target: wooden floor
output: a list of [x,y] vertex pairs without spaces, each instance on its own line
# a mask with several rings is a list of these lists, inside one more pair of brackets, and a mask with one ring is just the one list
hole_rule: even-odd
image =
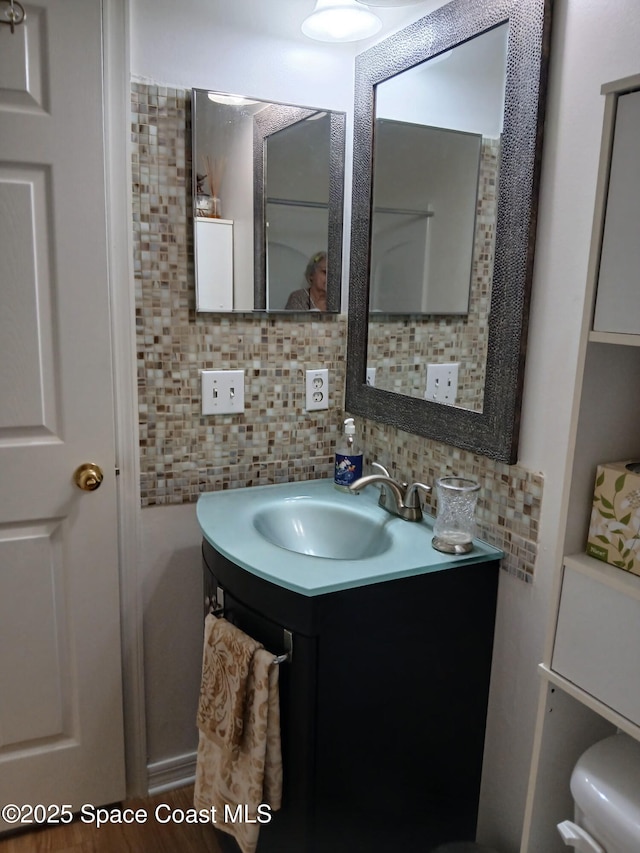
[[[125,808],[144,809],[148,816],[146,823],[126,825],[108,823],[96,829],[95,823],[84,823],[78,819],[69,824],[0,836],[0,853],[220,853],[211,824],[160,823],[155,818],[154,812],[157,805],[166,804],[173,809],[193,809],[193,786],[163,793],[149,798],[132,800],[114,807],[121,810]],[[168,810],[162,809],[162,815],[167,814]]]

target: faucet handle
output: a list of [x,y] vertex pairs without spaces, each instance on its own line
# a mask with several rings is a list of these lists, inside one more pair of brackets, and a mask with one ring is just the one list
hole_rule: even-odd
[[391,477],[390,473],[386,467],[380,463],[374,461],[373,463],[372,461],[372,467],[375,468],[379,469],[382,474],[387,477]]
[[407,507],[420,509],[419,491],[421,490],[428,494],[432,491],[431,486],[429,486],[419,482],[415,482],[406,490],[405,503]]
[[[385,477],[391,478],[391,474],[385,466],[375,461],[372,464],[372,468],[378,469]],[[386,509],[386,490],[381,484],[378,505]]]

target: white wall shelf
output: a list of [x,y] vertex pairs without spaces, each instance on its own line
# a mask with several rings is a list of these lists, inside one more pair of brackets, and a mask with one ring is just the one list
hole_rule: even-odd
[[616,730],[620,729],[640,741],[640,727],[632,721],[620,714],[609,706],[587,692],[583,689],[544,664],[539,664],[539,670],[540,676],[551,685],[560,689],[568,696],[576,700],[613,726]]
[[640,347],[640,335],[623,333],[599,332],[592,330],[589,335],[589,341],[597,343],[605,343],[626,346]]
[[581,552],[565,556],[564,561],[565,567],[569,567],[576,571],[596,579],[603,584],[640,600],[640,576],[630,573]]
[[640,375],[640,334],[592,330],[600,266],[618,97],[632,87],[640,89],[640,76],[602,86],[605,97],[604,120],[588,272],[566,476],[567,483],[558,520],[561,533],[544,659],[539,668],[541,686],[521,848],[521,853],[567,853],[556,827],[558,822],[574,817],[569,782],[576,761],[587,747],[620,729],[640,741],[640,659],[636,653],[640,643],[640,577],[590,557],[583,550],[586,546],[597,464],[640,457],[640,396],[635,393]]

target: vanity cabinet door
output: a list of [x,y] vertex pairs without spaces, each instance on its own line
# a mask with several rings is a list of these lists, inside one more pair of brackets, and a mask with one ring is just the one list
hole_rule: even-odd
[[321,608],[318,647],[317,773],[315,853],[387,853],[391,851],[428,851],[444,842],[471,841],[475,838],[493,638],[498,570],[497,563],[455,566],[450,569],[343,591]]

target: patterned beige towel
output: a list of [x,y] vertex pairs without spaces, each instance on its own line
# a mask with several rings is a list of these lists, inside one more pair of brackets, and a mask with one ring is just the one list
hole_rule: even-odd
[[[279,667],[273,663],[274,655],[260,647],[255,650],[250,662],[246,686],[243,733],[238,750],[225,744],[207,728],[200,725],[200,709],[198,714],[199,738],[194,799],[194,805],[199,809],[215,808],[215,826],[235,837],[242,853],[256,853],[261,822],[250,822],[268,819],[268,810],[257,808],[264,803],[274,812],[281,807],[282,785],[282,767],[278,683]],[[203,664],[203,681],[208,678],[208,673],[212,665],[210,659],[215,653],[215,646],[206,643]]]
[[247,686],[250,665],[255,651],[263,646],[224,619],[209,614],[205,621],[201,690],[199,700],[197,719],[198,728],[222,745],[238,750],[242,739]]

